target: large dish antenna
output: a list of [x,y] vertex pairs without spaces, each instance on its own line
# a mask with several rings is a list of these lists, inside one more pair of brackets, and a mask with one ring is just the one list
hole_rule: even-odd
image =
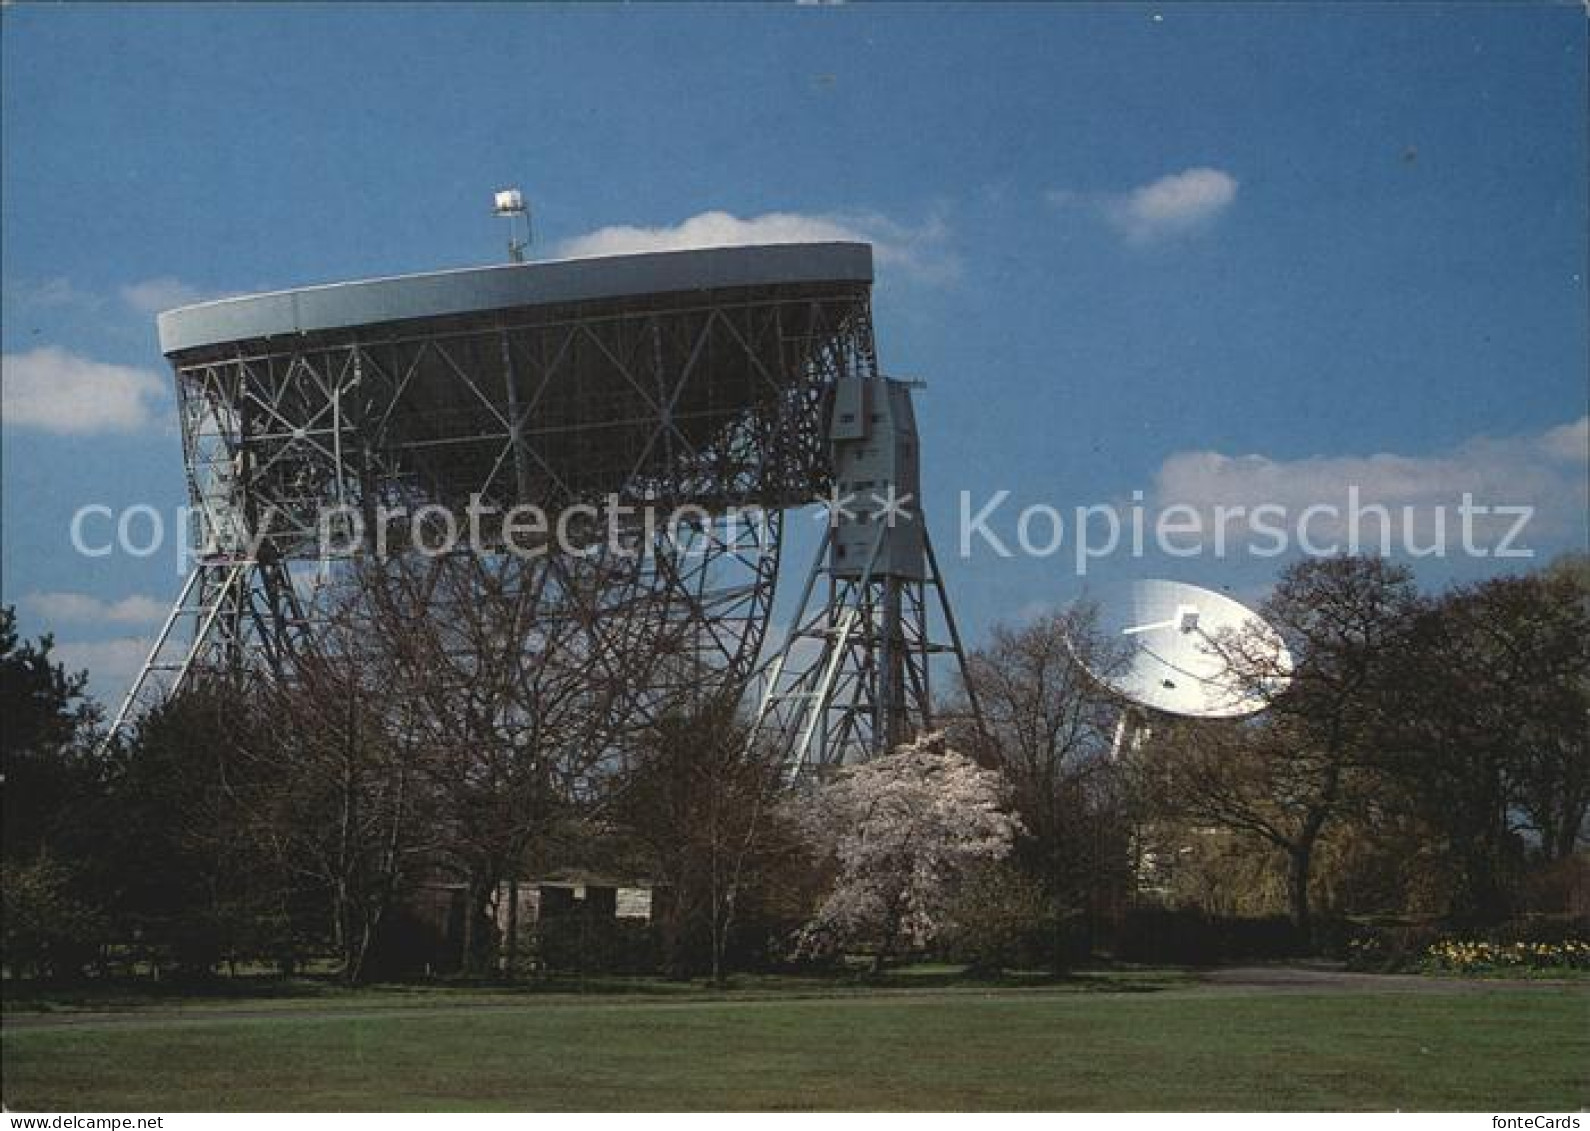
[[[160,344],[175,373],[198,561],[110,727],[111,736],[196,672],[290,680],[297,657],[330,630],[341,578],[350,597],[359,565],[392,560],[393,606],[415,628],[446,632],[482,570],[522,611],[524,659],[583,681],[580,743],[618,748],[638,728],[681,706],[737,697],[764,671],[758,730],[785,750],[791,771],[868,756],[933,726],[930,668],[939,656],[965,661],[919,508],[919,454],[909,384],[881,376],[871,321],[872,248],[851,242],[707,248],[501,265],[305,287],[196,304],[159,315]],[[778,570],[785,511],[828,497],[843,501],[801,599],[789,644],[759,666]],[[509,514],[536,507],[559,542],[516,553]],[[467,554],[422,554],[427,513],[466,541]],[[493,203],[510,224],[530,219],[525,195],[509,187]],[[421,559],[446,585],[406,586],[403,571]],[[566,519],[583,513],[603,521],[568,545]],[[394,510],[401,517],[383,554],[377,537]],[[862,490],[892,505],[872,512]],[[467,654],[452,678],[468,679]]]
[[1093,673],[1100,682],[1130,702],[1149,711],[1184,717],[1210,719],[1245,717],[1264,709],[1289,681],[1293,661],[1279,633],[1254,612],[1225,595],[1185,583],[1152,579],[1129,582],[1098,597],[1098,629],[1103,639],[1125,650],[1124,661],[1111,673]]
[[[877,371],[870,313],[872,248],[852,242],[712,248],[501,265],[305,287],[205,302],[159,315],[160,344],[175,374],[198,562],[109,729],[112,735],[195,673],[290,678],[296,658],[328,630],[339,578],[348,579],[361,561],[426,557],[462,587],[477,566],[500,575],[525,607],[526,655],[589,676],[593,747],[683,703],[743,693],[756,668],[773,600],[784,511],[823,496],[834,481],[825,408],[840,381]],[[610,514],[610,521],[526,558],[510,551],[507,514],[522,505],[538,508],[549,532],[571,514]],[[446,517],[461,554],[425,556],[413,535],[425,515]],[[416,602],[402,611],[418,626],[445,627],[453,613]],[[512,220],[529,206],[512,188],[495,203]],[[385,556],[375,539],[390,532]]]

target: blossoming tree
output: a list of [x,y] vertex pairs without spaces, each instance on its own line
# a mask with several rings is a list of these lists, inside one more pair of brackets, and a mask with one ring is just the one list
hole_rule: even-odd
[[875,970],[903,946],[927,944],[940,929],[955,884],[973,864],[1006,857],[1021,825],[1005,810],[1002,778],[949,748],[942,734],[929,734],[871,761],[843,771],[798,802],[798,820],[813,844],[832,856],[836,872],[835,884],[802,934],[801,949],[810,952],[861,940],[877,942]]

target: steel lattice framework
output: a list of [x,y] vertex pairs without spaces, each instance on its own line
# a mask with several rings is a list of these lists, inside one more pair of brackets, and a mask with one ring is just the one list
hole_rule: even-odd
[[[823,564],[833,548],[832,535],[823,539],[784,642],[765,667],[757,719],[759,730],[775,735],[785,752],[786,777],[792,779],[803,772],[826,769],[892,748],[945,719],[932,682],[935,658],[950,657],[965,676],[964,652],[931,544],[925,547],[929,571],[924,578],[903,578],[870,568],[853,577],[837,573]],[[973,725],[982,725],[973,701]]]
[[[878,375],[870,312],[871,255],[865,244],[718,249],[444,272],[224,300],[161,315],[162,345],[175,373],[198,563],[113,724],[112,733],[196,669],[280,676],[318,623],[326,594],[355,559],[439,545],[451,533],[476,555],[530,554],[536,633],[581,658],[593,680],[628,680],[628,692],[610,713],[640,723],[686,694],[740,694],[753,674],[765,633],[778,569],[783,511],[828,493],[835,479],[826,413],[839,383]],[[530,505],[549,518],[579,516],[559,532],[532,528],[527,544],[510,511]],[[648,657],[646,680],[635,680],[636,656]]]

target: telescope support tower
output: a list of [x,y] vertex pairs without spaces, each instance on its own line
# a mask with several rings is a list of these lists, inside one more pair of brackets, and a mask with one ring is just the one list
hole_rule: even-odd
[[931,675],[936,657],[953,657],[977,718],[975,695],[966,676],[965,654],[920,507],[919,449],[909,382],[875,377],[851,377],[835,382],[829,431],[834,471],[834,492],[828,501],[825,531],[781,647],[766,665],[753,734],[774,740],[783,754],[786,779],[884,753],[934,727],[939,718]]

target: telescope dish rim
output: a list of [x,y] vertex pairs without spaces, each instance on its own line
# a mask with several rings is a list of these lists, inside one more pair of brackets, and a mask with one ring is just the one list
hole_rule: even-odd
[[751,288],[789,288],[825,284],[870,286],[873,281],[872,244],[858,242],[811,242],[728,246],[490,265],[315,285],[222,298],[170,309],[156,315],[161,351],[169,358],[191,351],[238,342],[513,309]]

